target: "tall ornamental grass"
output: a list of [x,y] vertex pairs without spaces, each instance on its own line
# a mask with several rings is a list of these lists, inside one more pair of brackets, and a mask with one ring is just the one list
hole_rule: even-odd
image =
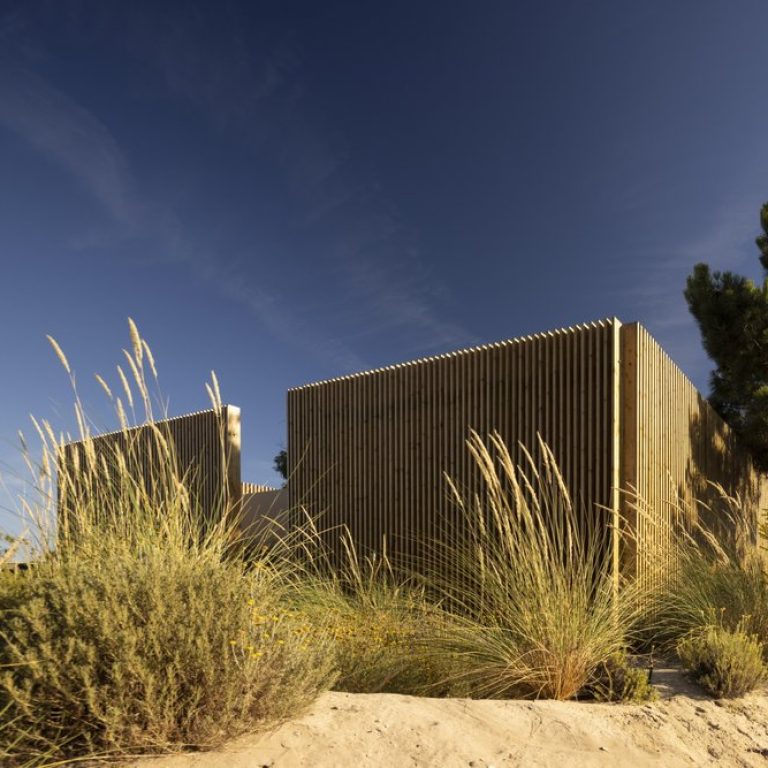
[[653,609],[648,631],[662,647],[673,649],[681,638],[711,626],[718,626],[727,631],[753,635],[764,644],[768,643],[768,571],[765,553],[757,536],[758,521],[739,496],[728,494],[721,486],[712,484],[713,500],[707,505],[699,503],[695,509],[689,509],[679,502],[675,510],[675,543],[676,565],[659,584],[653,595]]
[[488,444],[473,431],[467,445],[477,468],[482,489],[471,497],[449,479],[449,484],[462,515],[462,526],[443,543],[433,542],[427,558],[426,583],[445,608],[445,620],[425,645],[427,656],[455,659],[458,670],[453,672],[453,683],[471,697],[571,699],[601,681],[607,661],[622,658],[643,611],[636,585],[618,582],[609,552],[614,523],[605,510],[582,510],[572,501],[550,449],[540,440],[536,458],[523,449],[524,465],[517,466],[499,433],[492,433]]
[[768,676],[768,566],[758,533],[759,527],[758,512],[746,505],[738,495],[730,495],[719,485],[711,484],[711,502],[690,508],[680,501],[673,507],[675,564],[653,591],[646,633],[663,649],[676,652],[685,668],[711,695],[719,697],[738,697],[764,685]]
[[[100,376],[98,381],[114,405],[123,439],[106,447],[91,438],[91,426],[75,390],[75,411],[82,448],[75,450],[46,421],[34,423],[41,442],[41,457],[35,462],[27,448],[26,459],[37,477],[38,499],[23,501],[28,515],[37,524],[40,559],[6,589],[0,599],[0,764],[14,764],[44,758],[51,760],[213,746],[243,731],[266,725],[298,711],[334,680],[334,657],[330,637],[311,628],[285,607],[285,580],[277,559],[250,564],[242,559],[236,510],[223,498],[211,509],[200,509],[195,491],[196,478],[180,468],[172,442],[154,420],[148,372],[157,381],[150,349],[131,322],[131,351],[124,350],[126,373],[118,367],[121,393],[117,396]],[[130,415],[136,407],[144,411],[145,430],[132,431]],[[214,409],[222,407],[215,376],[209,389]],[[52,339],[55,351],[75,384],[67,358]],[[55,533],[52,524],[58,498],[62,513]],[[150,472],[142,471],[147,449],[153,454]]]

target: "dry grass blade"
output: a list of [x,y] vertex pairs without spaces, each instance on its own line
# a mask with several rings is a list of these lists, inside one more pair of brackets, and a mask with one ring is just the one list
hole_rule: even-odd
[[143,347],[142,340],[137,327],[133,319],[129,317],[128,320],[129,332],[135,358],[140,364],[143,357]]
[[205,388],[212,406],[215,410],[218,407],[216,398],[213,390],[211,386],[206,382]]
[[71,375],[71,371],[69,363],[63,351],[57,341],[50,335],[46,335],[46,337],[67,373]]
[[206,389],[214,409],[219,410],[222,406],[223,402],[217,377],[214,371],[211,371],[211,385],[206,384]]
[[103,377],[98,374],[93,374],[96,380],[102,388],[107,396],[111,401],[113,399],[113,395],[111,389],[103,378]]
[[134,406],[132,391],[128,381],[120,365],[119,364],[116,368],[119,377],[129,406],[132,410]]
[[20,548],[22,543],[23,537],[16,537],[11,543],[9,547],[2,553],[0,553],[0,568],[1,568],[11,562]]
[[141,341],[148,361],[149,363],[150,369],[154,378],[157,379],[157,371],[153,355],[150,347],[146,340],[142,339]]

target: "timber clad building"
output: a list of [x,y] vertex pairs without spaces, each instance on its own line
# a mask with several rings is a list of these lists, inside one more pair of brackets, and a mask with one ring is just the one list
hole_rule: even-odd
[[[621,545],[617,536],[606,536],[617,571],[643,576],[651,559],[671,558],[672,502],[678,496],[690,505],[708,494],[707,480],[717,482],[752,505],[763,504],[762,483],[722,420],[640,324],[623,324],[615,318],[437,356],[295,388],[288,391],[289,508],[305,507],[313,516],[322,513],[322,528],[346,525],[362,552],[381,550],[383,536],[396,560],[415,556],[415,537],[435,537],[457,511],[448,493],[444,472],[470,493],[477,481],[465,442],[471,428],[483,435],[497,430],[519,462],[523,459],[519,444],[535,450],[538,435],[552,448],[574,502],[609,530],[623,517],[635,532]],[[646,503],[651,515],[638,514],[622,490],[633,489]]]
[[[747,454],[739,448],[726,425],[640,324],[623,324],[614,318],[350,375],[289,390],[287,406],[289,482],[287,492],[240,482],[240,410],[231,406],[164,421],[164,434],[174,440],[182,469],[198,477],[201,507],[214,510],[218,499],[243,506],[245,528],[263,531],[266,517],[298,521],[302,508],[317,517],[329,546],[339,554],[339,526],[347,526],[360,553],[380,552],[384,538],[392,560],[406,565],[420,555],[417,539],[438,538],[459,519],[443,473],[450,475],[462,491],[474,492],[479,481],[465,442],[472,428],[483,436],[497,430],[517,462],[523,464],[522,445],[535,452],[539,436],[551,447],[576,507],[605,530],[606,552],[618,572],[647,577],[655,567],[671,565],[672,502],[679,497],[691,507],[695,499],[706,500],[711,480],[740,495],[747,509],[762,508],[768,498]],[[133,438],[147,441],[145,476],[151,463],[151,434],[145,425],[129,431]],[[121,432],[94,438],[96,448],[120,445],[127,435]],[[645,501],[650,514],[637,514],[624,491],[633,490]],[[634,533],[620,541],[615,534],[620,518]],[[73,443],[66,450],[70,462],[83,444]],[[66,495],[60,487],[60,509]]]

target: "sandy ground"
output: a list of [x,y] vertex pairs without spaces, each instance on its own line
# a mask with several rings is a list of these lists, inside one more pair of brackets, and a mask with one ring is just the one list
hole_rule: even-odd
[[562,702],[480,701],[418,698],[398,695],[326,693],[303,715],[270,732],[244,737],[217,751],[164,757],[131,763],[142,768],[364,768],[404,768],[410,766],[481,768],[512,766],[567,768],[643,766],[760,766],[768,768],[768,695],[754,695],[735,701],[712,701],[672,669],[655,673],[663,699],[650,705],[625,705]]

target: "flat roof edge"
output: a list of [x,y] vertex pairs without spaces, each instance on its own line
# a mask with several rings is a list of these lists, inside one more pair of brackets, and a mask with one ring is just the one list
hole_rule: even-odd
[[625,324],[616,316],[541,332],[461,349],[450,352],[433,355],[354,373],[328,378],[289,388],[286,392],[290,393],[337,382],[357,379],[380,373],[418,365],[442,359],[446,359],[494,348],[499,348],[528,341],[598,328],[603,328],[615,325],[621,326]]
[[[215,413],[216,409],[212,407],[175,416],[146,422],[128,427],[125,431],[132,432],[147,427],[151,424],[159,425],[162,424],[167,424],[184,419],[205,414],[211,414]],[[89,439],[94,440],[119,434],[123,432],[123,429],[117,429],[90,436]],[[222,410],[235,411],[240,412],[239,406],[223,403],[221,407]],[[85,442],[82,438],[75,440],[69,440],[63,445],[74,445]]]

